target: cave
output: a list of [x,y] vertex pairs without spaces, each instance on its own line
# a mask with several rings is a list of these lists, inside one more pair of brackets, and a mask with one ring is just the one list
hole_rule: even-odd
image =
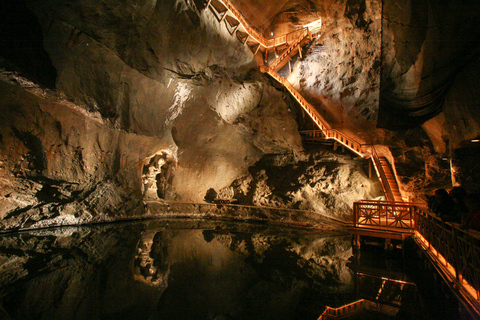
[[[480,194],[480,28],[480,4],[474,0],[452,1],[394,0],[220,0],[64,1],[0,0],[0,184],[0,264],[5,272],[0,293],[0,315],[7,319],[40,318],[162,318],[233,319],[318,317],[327,305],[340,305],[352,300],[354,271],[345,271],[357,259],[344,227],[353,223],[355,204],[363,201],[398,202],[427,206],[438,190],[461,190],[471,200]],[[80,274],[98,291],[87,293],[81,283],[73,285],[75,265],[85,260],[92,271],[97,260],[102,264],[103,279],[84,270]],[[278,255],[292,263],[281,243],[289,246],[305,269],[269,270]],[[289,227],[320,231],[319,243],[282,236]],[[41,298],[41,278],[63,288],[57,295]],[[119,262],[118,276],[126,278],[125,286],[108,281],[117,272],[108,266],[108,257]],[[175,314],[172,308],[183,308],[176,300],[184,293],[194,309]],[[247,282],[221,280],[212,274],[214,269]],[[137,290],[138,297],[129,302],[117,290]],[[278,309],[269,289],[278,291],[285,304]],[[319,305],[306,303],[321,292],[327,296]],[[204,290],[214,284],[225,290],[218,296]],[[189,290],[182,291],[189,282],[188,271],[197,277]],[[125,302],[125,310],[113,305],[113,298]],[[220,301],[217,307],[208,308],[208,298]],[[215,269],[207,261],[229,264]],[[113,248],[123,242],[128,254]],[[193,253],[195,244],[202,248],[198,258]],[[103,311],[93,312],[88,304],[98,306]],[[262,295],[269,308],[261,310]],[[310,282],[321,283],[322,289],[312,287]],[[104,247],[99,239],[108,233]],[[191,269],[194,262],[205,269]],[[244,301],[234,308],[235,298]],[[195,286],[205,297],[195,295]],[[82,247],[83,239],[93,247]],[[246,288],[252,282],[264,284]],[[68,273],[55,272],[63,267]]]

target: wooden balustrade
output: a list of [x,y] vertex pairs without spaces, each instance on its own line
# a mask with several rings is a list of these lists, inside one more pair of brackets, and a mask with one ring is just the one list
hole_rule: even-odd
[[395,198],[391,187],[379,158],[378,154],[373,146],[372,145],[371,151],[372,161],[374,165],[376,171],[385,194],[387,200],[390,201],[394,201]]
[[405,202],[383,201],[369,200],[365,200],[354,203],[353,214],[354,227],[372,227],[387,231],[408,231],[413,232],[415,225],[415,214],[418,209],[420,204],[417,203]]
[[468,307],[468,312],[475,316],[480,315],[480,232],[473,230],[464,230],[456,223],[444,222],[426,209],[425,204],[406,202],[384,201],[366,200],[354,203],[353,223],[355,230],[368,231],[363,235],[378,234],[378,231],[408,234],[413,235],[415,240],[431,259],[435,267],[458,294]]
[[300,105],[309,115],[315,123],[322,131],[330,129],[330,127],[323,117],[319,114],[317,110],[309,103],[303,97],[290,83],[287,79],[279,74],[273,70],[268,66],[261,66],[260,68],[262,72],[267,73],[284,86],[290,93]]
[[[213,9],[221,15],[220,22],[229,13],[234,16],[245,31],[244,33],[237,29],[237,37],[245,43],[251,38],[258,42],[257,48],[252,51],[257,52],[261,45],[267,50],[270,48],[286,44],[290,46],[272,63],[271,67],[263,65],[259,67],[261,71],[268,74],[285,87],[310,117],[322,132],[325,138],[337,141],[355,153],[363,157],[369,157],[372,153],[372,160],[385,192],[387,200],[395,200],[394,194],[378,157],[373,146],[370,147],[370,153],[367,153],[365,146],[337,130],[333,129],[319,113],[293,86],[288,80],[273,70],[307,37],[313,37],[308,27],[290,33],[273,39],[267,40],[252,28],[249,25],[245,19],[229,0],[210,0],[207,6],[211,5]],[[218,4],[225,6],[225,12],[218,8]],[[319,29],[314,32],[318,33]]]
[[311,35],[308,29],[302,29],[300,33],[299,32],[295,32],[295,36],[296,34],[297,36],[287,49],[283,51],[281,55],[276,58],[270,65],[270,68],[275,70],[280,63],[285,59],[286,59],[289,54],[298,46],[302,43],[303,40]]
[[465,282],[475,290],[476,300],[480,302],[480,232],[473,230],[467,230],[461,229],[459,224],[455,223],[444,222],[433,214],[425,210],[418,210],[416,218],[416,232],[426,241],[428,248],[433,248],[436,253],[437,257],[441,257],[439,260],[444,263],[444,267],[453,269],[454,275],[459,284],[465,284]]
[[[213,0],[209,1],[208,5],[212,5],[212,7],[215,7],[213,2],[219,3],[224,6],[226,10],[236,19],[243,29],[247,34],[247,38],[243,42],[247,42],[250,37],[256,42],[265,49],[272,49],[279,46],[288,45],[299,38],[301,34],[307,32],[309,33],[308,28],[304,28],[290,32],[290,33],[268,40],[251,27],[243,16],[234,6],[229,0]],[[214,9],[220,14],[221,14],[218,9]],[[316,34],[321,30],[315,30]],[[226,15],[227,11],[223,14]]]

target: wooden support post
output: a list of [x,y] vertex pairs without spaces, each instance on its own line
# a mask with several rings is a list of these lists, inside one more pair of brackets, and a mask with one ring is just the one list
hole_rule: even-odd
[[386,238],[385,241],[385,250],[393,250],[393,245],[391,244],[391,240],[390,238]]
[[368,162],[369,166],[368,175],[369,179],[372,179],[372,164],[373,158],[372,160]]
[[335,139],[334,142],[333,150],[336,151],[338,144],[337,146],[337,142]]
[[292,71],[291,61],[289,58],[288,62],[290,74]]
[[258,51],[259,50],[261,45],[259,44],[261,43],[259,43],[255,51],[254,55],[256,55]]
[[304,58],[302,56],[302,49],[299,45],[299,52],[300,58]]
[[233,28],[232,35],[236,32],[240,25],[240,23],[238,24]]
[[267,63],[268,59],[268,48],[266,48],[265,53],[265,63]]
[[243,43],[245,45],[248,40],[249,36],[248,32],[247,35]]
[[225,11],[225,12],[221,18],[220,22],[218,23],[220,23],[226,18],[228,11]]
[[355,234],[354,237],[354,245],[358,250],[361,246],[361,236],[359,234]]

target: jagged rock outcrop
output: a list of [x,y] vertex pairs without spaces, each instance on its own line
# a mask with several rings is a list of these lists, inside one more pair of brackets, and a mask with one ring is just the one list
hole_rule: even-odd
[[232,185],[235,191],[235,198],[244,203],[259,206],[266,206],[306,210],[311,210],[321,215],[347,220],[351,215],[353,208],[353,202],[378,197],[382,195],[381,187],[377,179],[376,183],[368,178],[368,161],[362,160],[355,160],[350,156],[332,152],[326,149],[295,155],[266,155],[254,166],[249,169],[249,174],[234,181]]

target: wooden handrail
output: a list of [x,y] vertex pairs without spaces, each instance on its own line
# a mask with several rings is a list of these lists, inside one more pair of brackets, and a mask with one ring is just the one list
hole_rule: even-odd
[[274,69],[292,52],[302,41],[304,39],[310,35],[310,33],[307,29],[303,29],[300,31],[302,31],[291,45],[279,56],[270,64],[270,69]]
[[356,227],[372,227],[384,230],[391,230],[398,231],[402,229],[409,232],[413,232],[415,227],[415,213],[419,208],[417,204],[400,201],[384,201],[365,200],[353,203],[353,225]]
[[[478,318],[480,314],[480,232],[475,230],[463,230],[458,223],[444,222],[434,214],[428,211],[424,203],[420,203],[392,201],[363,200],[354,204],[353,224],[355,228],[369,232],[375,232],[380,231],[408,233],[412,234],[419,247],[424,251],[443,278],[462,302],[473,318]],[[399,223],[391,223],[389,221],[400,221],[404,221]]]
[[[371,153],[374,166],[382,184],[387,200],[394,200],[393,192],[376,152],[372,145],[370,154],[365,151],[365,146],[354,139],[332,128],[313,106],[300,94],[286,78],[277,73],[274,69],[281,61],[287,57],[296,46],[298,46],[305,37],[313,37],[308,27],[290,33],[273,39],[267,40],[251,27],[249,25],[242,15],[233,5],[229,0],[212,0],[221,4],[236,18],[247,34],[246,43],[249,36],[266,49],[285,44],[292,44],[269,66],[259,66],[262,72],[267,73],[284,86],[307,113],[322,132],[326,139],[333,139],[362,157],[370,157]],[[208,4],[214,6],[210,0]],[[225,11],[224,15],[228,14]]]
[[325,120],[311,104],[306,101],[303,97],[290,83],[287,79],[279,74],[273,70],[268,66],[261,66],[260,68],[262,72],[267,73],[284,86],[290,93],[300,105],[310,116],[317,126],[323,131],[330,129],[329,124]]
[[446,262],[450,264],[455,271],[454,277],[461,283],[465,280],[480,294],[480,232],[476,231],[462,229],[458,223],[444,222],[426,209],[421,209],[417,211],[417,223],[415,229],[428,243],[428,245],[434,247],[436,252],[442,255]]
[[[213,0],[220,3],[238,20],[238,21],[248,35],[250,37],[260,44],[260,45],[266,49],[272,49],[272,48],[284,45],[288,45],[291,41],[296,40],[299,36],[296,34],[301,34],[306,32],[310,33],[307,28],[304,28],[290,32],[290,33],[271,39],[267,39],[261,35],[253,28],[249,24],[243,16],[234,6],[229,0]],[[315,28],[316,34],[320,31]]]
[[386,198],[390,201],[394,201],[395,199],[393,192],[382,166],[377,152],[376,151],[376,150],[373,145],[371,149],[372,159],[373,163],[376,170],[385,193]]

